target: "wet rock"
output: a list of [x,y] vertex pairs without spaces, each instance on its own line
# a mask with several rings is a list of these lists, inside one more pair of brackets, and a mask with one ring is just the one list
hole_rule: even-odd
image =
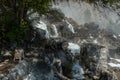
[[[24,61],[23,62],[18,64],[15,68],[11,69],[9,73],[9,79],[14,80],[18,79],[25,80],[65,80],[63,79],[70,80],[64,76],[78,80],[76,79],[84,79],[84,77],[87,77],[92,80],[97,77],[97,79],[101,80],[105,80],[114,75],[109,75],[110,71],[109,73],[103,72],[103,71],[107,70],[108,55],[111,47],[111,45],[113,49],[112,43],[115,47],[120,45],[116,44],[119,43],[118,37],[117,35],[107,31],[103,29],[104,30],[99,29],[97,24],[93,22],[94,23],[87,23],[83,25],[80,26],[69,18],[64,18],[65,16],[59,13],[55,10],[51,10],[47,15],[48,16],[41,17],[41,20],[37,22],[33,22],[33,26],[34,30],[33,34],[30,34],[29,37],[32,37],[26,40],[26,45],[29,44],[28,47],[32,47],[32,46],[40,48],[42,48],[42,50],[36,52],[30,53],[31,54],[26,56],[31,56],[32,59],[28,59],[28,62]],[[116,50],[118,49],[114,49],[112,53],[110,53],[109,57],[114,55],[114,57],[115,57],[114,53],[118,55],[119,51],[117,53]],[[77,59],[80,63],[74,61]],[[115,77],[114,79],[111,80],[115,80]],[[85,76],[82,75],[85,74]]]
[[73,64],[70,62],[65,63],[67,64],[62,65],[63,73],[64,75],[69,77],[70,79],[71,77],[71,73]]
[[33,73],[35,78],[37,78],[34,80],[53,80],[54,79],[54,75],[52,69],[51,68],[47,63],[43,62],[37,62],[39,63],[35,64],[34,68],[32,69],[32,73]]
[[54,9],[50,10],[47,16],[47,19],[51,22],[49,23],[57,22],[61,22],[61,21],[64,17],[65,15],[61,12],[62,11],[57,9]]
[[33,61],[31,62],[38,62],[38,59],[37,58],[33,58]]
[[75,61],[77,62],[73,63],[72,72],[71,73],[73,78],[78,79],[84,79],[84,71],[82,67],[80,66],[79,61]]
[[80,58],[82,64],[85,65],[89,65],[91,62],[96,63],[99,61],[100,57],[100,52],[99,52],[101,48],[101,46],[94,44],[84,44],[81,49]]
[[60,51],[54,54],[58,57],[56,58],[59,58],[61,60],[61,64],[64,66],[68,61],[68,56],[66,56],[66,52],[62,51],[64,50],[58,50]]
[[25,75],[26,76],[29,72],[29,64],[27,62],[23,61],[23,62],[15,66],[15,68],[9,70],[9,73],[8,78],[12,80],[21,79],[23,79]]
[[4,74],[0,74],[0,79],[2,80],[4,78]]
[[5,53],[3,53],[3,56],[6,57],[11,57],[12,55],[10,51],[5,51]]

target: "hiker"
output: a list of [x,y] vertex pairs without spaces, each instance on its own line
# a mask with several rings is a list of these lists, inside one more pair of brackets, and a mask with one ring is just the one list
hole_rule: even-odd
[[21,61],[21,55],[19,51],[19,50],[16,49],[15,51],[14,58],[14,62],[17,60]]
[[25,56],[24,55],[24,51],[21,47],[19,50],[19,51],[21,59],[22,60],[23,60]]

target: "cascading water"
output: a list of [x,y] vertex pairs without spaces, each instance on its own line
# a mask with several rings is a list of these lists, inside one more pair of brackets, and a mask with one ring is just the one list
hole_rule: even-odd
[[36,28],[41,29],[45,31],[45,34],[46,38],[49,38],[49,33],[47,27],[47,26],[44,22],[40,21],[38,21],[40,22],[36,24]]
[[52,29],[53,28],[55,34],[52,36],[51,34],[51,37],[55,38],[59,36],[56,26],[53,24],[52,27],[53,25]]
[[68,25],[68,27],[72,33],[75,33],[73,26],[67,21],[66,22]]
[[[98,28],[98,26],[101,28],[107,28],[112,29],[116,32],[119,33],[118,29],[120,29],[118,26],[120,25],[119,16],[114,12],[106,8],[104,8],[98,5],[97,8],[95,5],[80,1],[82,2],[79,3],[72,0],[68,2],[64,1],[58,3],[57,5],[53,4],[53,8],[55,8],[59,9],[64,13],[66,17],[63,19],[58,20],[60,15],[57,16],[58,18],[55,18],[54,16],[49,19],[46,18],[49,18],[45,16],[41,18],[40,19],[39,21],[35,20],[33,20],[33,28],[38,34],[43,36],[37,36],[40,37],[46,37],[40,42],[45,43],[45,46],[42,46],[44,53],[43,51],[44,57],[45,63],[36,63],[35,64],[33,60],[33,65],[29,65],[25,66],[24,64],[20,64],[15,67],[16,71],[10,72],[10,78],[13,78],[14,74],[18,73],[19,76],[24,80],[62,80],[67,79],[62,75],[67,75],[68,78],[70,73],[71,76],[73,76],[69,78],[76,79],[83,79],[86,77],[82,74],[86,73],[83,71],[87,69],[85,68],[89,68],[91,73],[88,72],[88,74],[94,74],[95,76],[95,71],[94,67],[99,67],[103,68],[108,69],[108,65],[112,66],[114,65],[110,62],[111,63],[106,62],[108,61],[109,47],[111,50],[111,46],[115,48],[117,47],[112,45],[115,43],[112,44],[108,41],[114,42],[112,41],[117,40],[119,39],[118,35],[114,34],[110,35],[109,32],[106,31]],[[37,15],[31,15],[30,20],[32,20]],[[33,43],[36,39],[36,35],[32,41]],[[43,40],[48,40],[48,42],[47,43]],[[66,68],[67,66],[68,70],[66,72]],[[31,68],[28,71],[27,68]],[[56,76],[56,75],[60,77],[60,79]],[[42,52],[40,49],[39,53]],[[28,73],[21,72],[24,71]],[[38,45],[42,45],[40,44],[38,43]],[[57,58],[57,61],[53,61],[56,60]],[[27,64],[26,62],[23,63]],[[55,21],[52,20],[55,19]],[[117,45],[119,45],[118,42]],[[54,34],[51,33],[53,32]]]
[[95,6],[94,4],[90,4],[83,1],[80,1],[80,3],[72,0],[71,0],[68,2],[64,1],[60,2],[59,1],[57,5],[53,4],[53,8],[55,8],[59,9],[64,13],[66,17],[72,18],[74,20],[80,25],[82,25],[86,23],[94,22],[100,26],[100,28],[106,28],[111,29],[118,33],[120,33],[120,26],[119,28],[120,24],[120,19],[119,15],[116,15],[118,14],[114,11],[110,9],[100,6],[99,2],[98,5]]

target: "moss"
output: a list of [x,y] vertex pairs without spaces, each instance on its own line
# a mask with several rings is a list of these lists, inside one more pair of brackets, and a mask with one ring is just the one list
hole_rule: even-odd
[[71,74],[73,64],[70,62],[66,63],[66,64],[63,69],[63,74],[68,77],[71,77],[70,73]]

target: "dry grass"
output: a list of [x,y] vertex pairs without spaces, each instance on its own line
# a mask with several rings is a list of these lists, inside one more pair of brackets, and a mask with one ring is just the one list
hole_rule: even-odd
[[13,68],[15,65],[15,63],[8,62],[6,63],[1,66],[0,67],[0,74],[7,74],[8,73],[8,69]]
[[117,71],[116,74],[118,78],[118,80],[120,80],[120,71]]

